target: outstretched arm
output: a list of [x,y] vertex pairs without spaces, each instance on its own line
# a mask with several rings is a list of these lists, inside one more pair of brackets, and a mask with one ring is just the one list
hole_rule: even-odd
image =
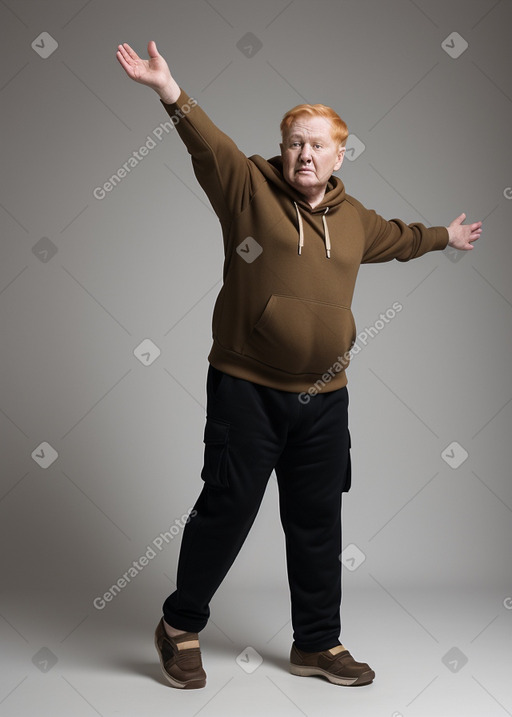
[[482,223],[481,221],[473,223],[469,225],[464,225],[463,223],[467,216],[463,213],[449,224],[447,228],[449,235],[449,246],[461,250],[472,250],[474,247],[472,243],[480,237],[482,229]]
[[228,225],[232,222],[233,214],[241,212],[251,199],[259,185],[266,181],[253,164],[231,139],[214,124],[193,98],[189,96],[177,83],[172,76],[166,61],[158,52],[155,42],[151,40],[148,44],[149,60],[144,60],[126,43],[119,45],[116,55],[119,62],[130,78],[155,90],[169,115],[175,128],[191,156],[194,171],[197,179],[209,198],[213,208],[222,223]]
[[149,41],[148,47],[149,60],[143,60],[137,54],[126,42],[118,46],[116,57],[130,78],[139,83],[149,86],[157,92],[164,103],[171,104],[177,101],[181,92],[180,88],[172,76],[166,61],[158,52],[155,41]]

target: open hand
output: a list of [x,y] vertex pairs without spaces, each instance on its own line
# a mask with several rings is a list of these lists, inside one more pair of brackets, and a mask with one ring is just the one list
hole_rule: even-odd
[[175,100],[179,95],[179,91],[176,92],[177,85],[172,76],[166,61],[159,53],[154,41],[148,42],[148,49],[149,59],[145,60],[139,57],[135,51],[127,43],[119,44],[116,56],[119,62],[130,78],[139,83],[149,86],[160,94],[165,91],[168,96],[171,89],[171,94],[176,95]]
[[473,223],[469,225],[464,225],[463,223],[466,218],[466,214],[464,213],[453,220],[447,228],[449,235],[449,246],[461,250],[472,250],[474,247],[472,243],[480,237],[482,229],[482,223],[481,221]]

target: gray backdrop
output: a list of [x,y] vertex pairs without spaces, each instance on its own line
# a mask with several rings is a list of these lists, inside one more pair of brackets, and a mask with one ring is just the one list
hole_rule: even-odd
[[[147,58],[147,41],[154,39],[178,82],[248,154],[278,154],[279,121],[286,110],[302,101],[331,104],[346,121],[351,133],[341,175],[348,192],[386,217],[446,225],[464,210],[469,221],[484,220],[484,232],[473,252],[435,252],[405,265],[397,262],[361,268],[353,307],[362,347],[348,369],[354,486],[344,500],[344,594],[368,595],[369,614],[385,603],[394,604],[413,640],[434,637],[439,675],[452,642],[471,663],[480,648],[472,639],[487,628],[509,636],[512,614],[510,557],[512,490],[510,478],[512,390],[510,378],[512,295],[510,287],[512,195],[511,145],[512,103],[510,34],[512,7],[510,0],[324,0],[123,2],[7,0],[0,2],[2,134],[0,317],[1,544],[0,639],[9,647],[7,668],[0,679],[0,707],[12,710],[40,673],[66,668],[66,648],[80,651],[88,635],[117,623],[154,628],[164,598],[173,588],[183,515],[192,507],[201,487],[207,356],[211,341],[211,311],[221,283],[222,247],[219,225],[192,173],[189,157],[175,130],[162,131],[167,115],[154,91],[130,81],[115,58],[118,43],[127,42]],[[287,650],[290,633],[283,539],[277,513],[277,490],[273,476],[255,526],[212,606],[219,630],[235,643],[249,611],[269,638],[283,628]],[[488,709],[512,710],[510,687],[476,683],[466,678]],[[483,590],[487,597],[471,612],[470,627],[445,637],[444,628]],[[111,191],[97,191],[147,142],[145,154]],[[110,602],[93,605],[144,554],[149,554]],[[383,328],[378,319],[397,301],[403,308]],[[422,613],[425,603],[432,609],[427,626]]]

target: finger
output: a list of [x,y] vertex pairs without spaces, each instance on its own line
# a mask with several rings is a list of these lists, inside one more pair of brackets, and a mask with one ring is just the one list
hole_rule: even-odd
[[128,43],[123,43],[123,48],[125,51],[127,57],[132,59],[133,60],[138,60],[140,59],[138,55],[131,47]]
[[131,66],[129,62],[122,53],[118,50],[116,54],[116,56],[119,62],[124,69],[124,70],[128,72],[131,68]]
[[119,60],[123,60],[122,64],[125,68],[130,65],[132,64],[132,59],[123,45],[119,45],[117,55]]
[[126,55],[126,51],[123,46],[123,45],[119,44],[117,49],[117,53],[116,53],[118,57],[123,57],[124,59]]
[[150,57],[157,57],[159,54],[156,45],[155,41],[149,41],[148,46],[148,53]]
[[455,219],[451,222],[450,226],[453,226],[462,224],[462,223],[466,217],[466,215],[467,214],[463,213],[460,215]]

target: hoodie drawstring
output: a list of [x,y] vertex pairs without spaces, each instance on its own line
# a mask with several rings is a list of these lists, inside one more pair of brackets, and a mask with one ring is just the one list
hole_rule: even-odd
[[324,228],[324,234],[326,250],[326,254],[327,258],[330,258],[331,246],[330,237],[326,217],[325,215],[327,214],[329,208],[327,207],[322,217],[323,224]]
[[[294,201],[298,222],[299,237],[298,244],[298,254],[301,255],[302,249],[304,245],[304,232],[303,223],[299,208],[296,202]],[[327,223],[325,215],[326,215],[330,207],[327,207],[324,212],[322,216],[322,220],[324,229],[324,238],[326,250],[326,257],[330,259],[331,249],[331,245],[329,232]]]
[[299,236],[298,249],[298,253],[300,256],[304,243],[304,232],[302,219],[300,213],[298,206],[296,202],[294,203],[296,210],[298,220]]

